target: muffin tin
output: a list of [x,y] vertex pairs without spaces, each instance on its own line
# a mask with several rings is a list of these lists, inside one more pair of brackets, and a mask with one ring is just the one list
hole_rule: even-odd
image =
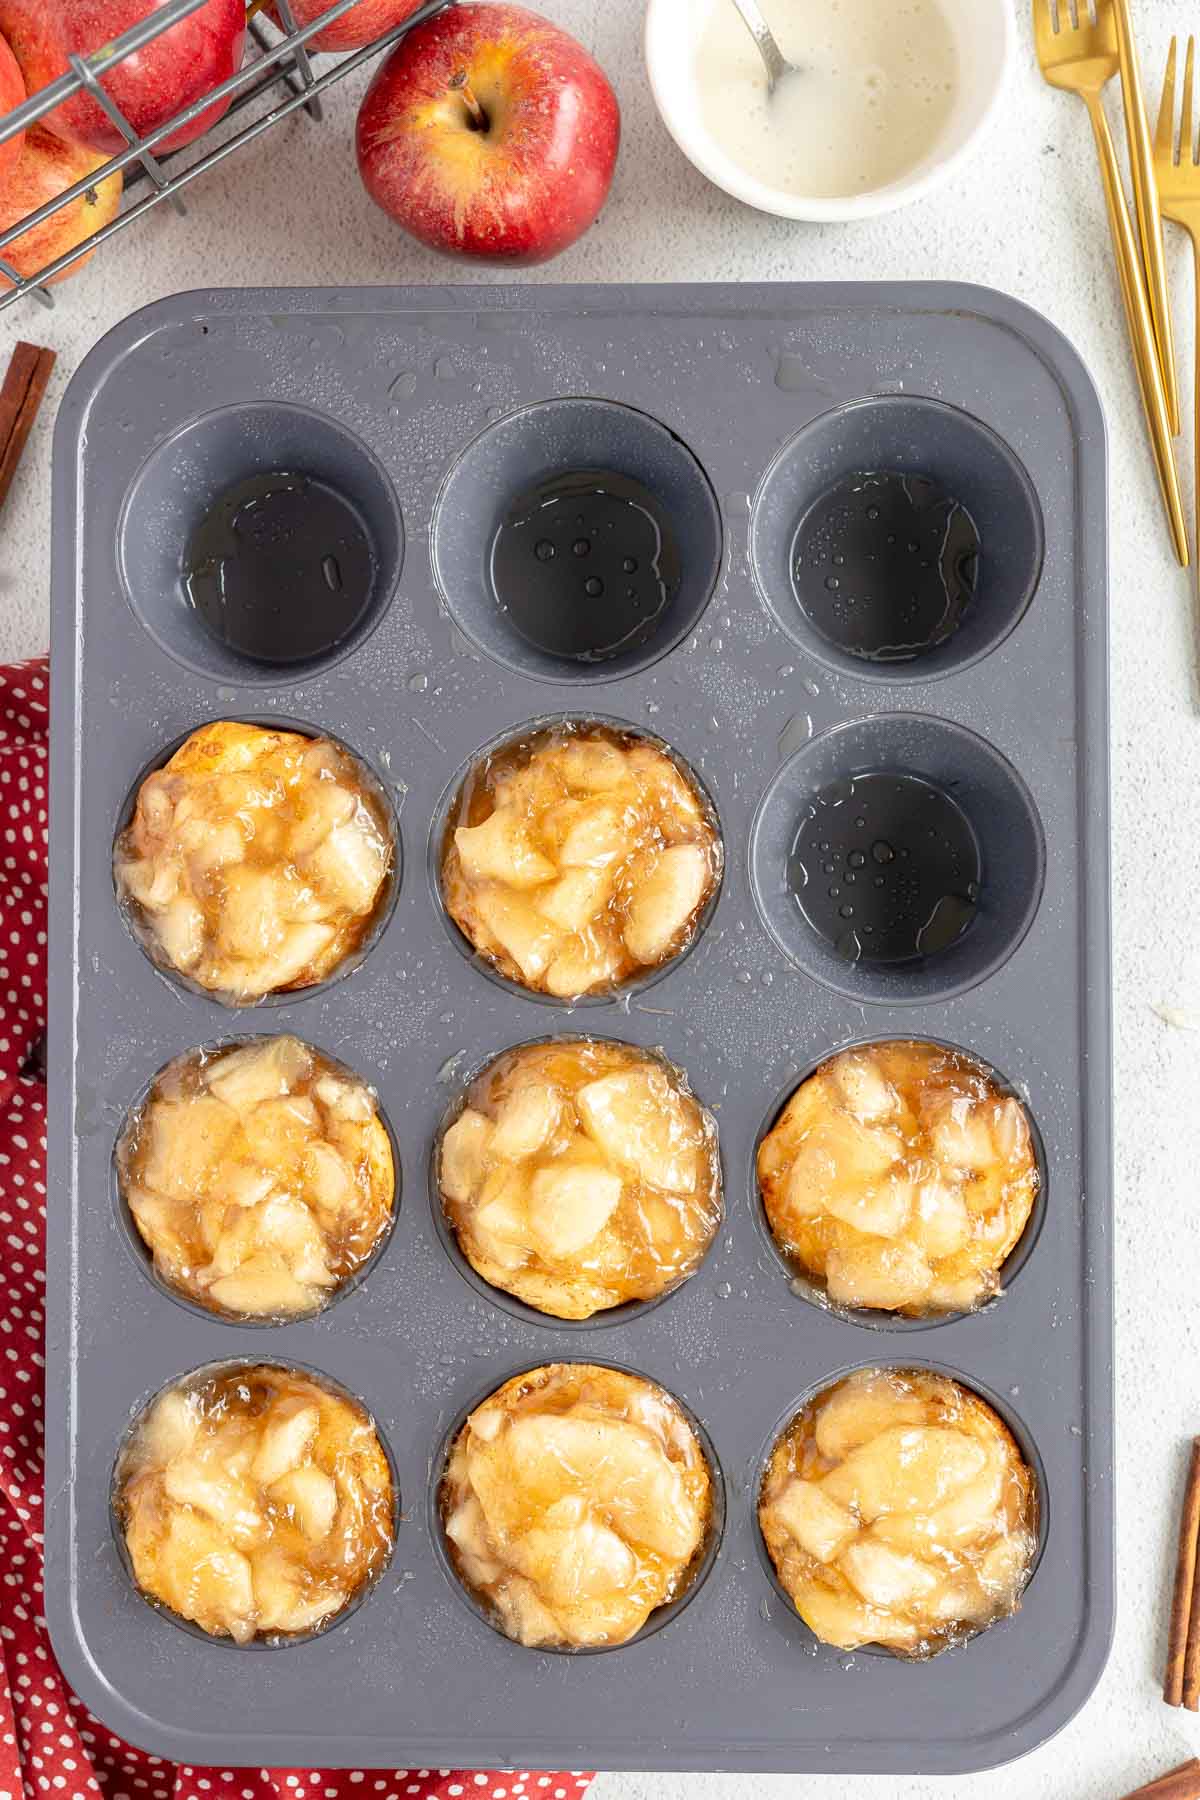
[[[1096,394],[1076,355],[1047,322],[1007,297],[963,285],[882,285],[207,291],[158,302],[109,333],[81,367],[60,410],[55,454],[46,1609],[57,1653],[79,1694],[111,1727],[159,1754],[194,1763],[965,1772],[1027,1752],[1070,1718],[1099,1678],[1112,1624],[1111,1230],[1104,427]],[[727,1218],[700,1271],[661,1303],[572,1327],[517,1311],[463,1279],[432,1216],[427,1163],[438,1124],[467,1078],[512,1043],[584,1031],[663,1049],[718,1118]],[[764,1230],[752,1167],[757,1137],[804,1072],[845,1043],[895,1035],[936,1037],[975,1054],[1013,1081],[1035,1119],[1047,1177],[1039,1231],[1007,1293],[981,1313],[908,1332],[836,1316],[795,1291]],[[861,1363],[923,1364],[960,1378],[992,1402],[1041,1476],[1044,1550],[1020,1614],[925,1665],[820,1647],[768,1579],[755,1520],[757,1484],[774,1435],[805,1396]],[[339,1381],[370,1408],[395,1463],[403,1512],[391,1567],[353,1615],[316,1639],[247,1656],[157,1616],[131,1587],[109,1527],[112,1462],[135,1411],[172,1377],[234,1357],[296,1363]],[[603,1656],[544,1655],[503,1640],[462,1601],[438,1541],[435,1494],[446,1437],[466,1409],[523,1367],[567,1359],[611,1361],[662,1382],[708,1433],[726,1494],[724,1534],[689,1603],[656,1629]],[[174,1302],[138,1263],[113,1200],[112,1153],[125,1116],[161,1065],[183,1050],[260,1031],[294,1031],[374,1083],[398,1145],[402,1195],[392,1237],[361,1283],[315,1321],[246,1328]],[[483,745],[549,716],[617,719],[661,735],[700,776],[718,809],[727,860],[721,896],[691,952],[636,992],[570,1010],[491,978],[456,946],[430,877],[431,832],[452,780]],[[403,869],[387,925],[350,975],[253,1013],[231,1011],[157,972],[125,926],[112,891],[111,849],[134,779],[196,725],[220,716],[298,723],[348,743],[393,794]],[[952,948],[920,965],[845,964],[806,931],[779,867],[806,797],[831,776],[884,763],[951,782],[985,853],[981,914]],[[980,588],[961,631],[922,662],[859,666],[810,632],[788,589],[788,534],[806,503],[849,469],[875,465],[932,473],[972,508],[985,540]],[[556,467],[623,469],[671,507],[685,552],[680,589],[651,642],[609,663],[559,663],[520,640],[489,601],[487,543],[513,490]],[[181,599],[178,561],[189,526],[216,494],[243,476],[291,466],[345,492],[371,533],[379,579],[352,638],[306,666],[242,663],[208,635]]]

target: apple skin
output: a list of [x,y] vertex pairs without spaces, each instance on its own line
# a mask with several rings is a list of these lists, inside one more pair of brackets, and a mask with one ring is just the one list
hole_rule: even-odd
[[[245,38],[245,0],[206,0],[200,8],[115,66],[102,82],[139,136],[154,130],[174,114],[235,73],[241,64]],[[166,0],[0,0],[0,34],[7,38],[31,95],[67,71],[69,54],[91,55],[163,5]],[[57,135],[112,154],[125,147],[124,139],[96,101],[82,92],[63,102],[40,121]],[[225,113],[228,101],[206,108],[189,126],[173,133],[157,147],[160,154],[193,141]]]
[[[0,119],[27,99],[24,81],[16,59],[4,38],[0,36]],[[0,184],[18,163],[24,136],[23,131],[0,143]]]
[[[410,16],[424,0],[360,0],[346,14],[308,40],[308,50],[327,52],[344,52],[359,48],[373,41]],[[297,27],[302,28],[333,4],[335,0],[291,0],[291,11]],[[283,26],[275,0],[269,0],[266,10],[276,23]]]
[[[27,129],[17,166],[0,185],[0,232],[6,229],[103,164],[106,155],[58,138],[38,123]],[[119,212],[123,181],[118,171],[7,245],[0,256],[26,278],[106,224]],[[51,280],[57,282],[77,273],[91,256],[91,250]],[[0,272],[0,291],[12,285]]]
[[[605,73],[582,46],[557,25],[517,5],[464,0],[414,27],[384,60],[364,98],[356,126],[359,171],[370,196],[417,239],[441,251],[516,265],[542,262],[564,250],[594,222],[608,194],[619,145],[621,113]],[[463,73],[489,122],[486,130],[470,129],[467,102],[448,83]]]

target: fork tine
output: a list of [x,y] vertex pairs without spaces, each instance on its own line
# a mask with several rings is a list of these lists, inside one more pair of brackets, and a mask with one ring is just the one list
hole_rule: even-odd
[[1176,159],[1177,163],[1191,162],[1194,158],[1195,135],[1194,131],[1193,108],[1195,41],[1193,36],[1189,36],[1185,64],[1179,131],[1179,141]]
[[1177,38],[1173,36],[1170,42],[1155,132],[1154,147],[1155,157],[1163,161],[1174,161],[1174,116],[1177,61]]

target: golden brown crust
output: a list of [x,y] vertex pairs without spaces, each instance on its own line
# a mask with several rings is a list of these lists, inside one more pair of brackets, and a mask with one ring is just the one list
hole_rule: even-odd
[[851,1048],[830,1058],[797,1088],[759,1147],[757,1173],[767,1217],[780,1249],[838,1305],[897,1311],[911,1316],[974,1309],[999,1292],[1001,1268],[1025,1230],[1038,1190],[1039,1168],[1027,1114],[984,1065],[958,1051],[922,1041],[894,1040]]
[[562,1039],[516,1047],[495,1058],[470,1085],[436,1152],[439,1190],[447,1219],[467,1260],[488,1283],[555,1317],[579,1319],[628,1302],[651,1300],[685,1280],[700,1263],[719,1225],[722,1207],[720,1162],[715,1122],[688,1089],[685,1075],[656,1053],[608,1041]]
[[723,852],[716,820],[693,781],[664,745],[646,735],[587,723],[564,723],[509,742],[473,768],[452,807],[441,852],[441,887],[447,911],[474,948],[504,976],[532,990],[567,999],[610,990],[679,954],[691,940],[720,879]]
[[141,784],[130,825],[119,836],[114,852],[114,880],[149,953],[156,962],[234,1005],[321,982],[360,947],[377,919],[395,854],[385,804],[366,770],[347,750],[329,740],[232,721],[215,721],[195,731],[165,764]]
[[394,1500],[390,1468],[366,1408],[306,1374],[273,1365],[239,1366],[200,1372],[161,1393],[142,1416],[118,1461],[114,1503],[135,1579],[145,1595],[209,1632],[244,1644],[255,1637],[298,1636],[326,1628],[385,1566],[393,1539]]
[[1034,1478],[1009,1430],[988,1403],[955,1381],[920,1369],[866,1368],[827,1388],[804,1406],[774,1445],[759,1495],[759,1524],[781,1583],[814,1635],[845,1650],[873,1642],[907,1657],[928,1657],[1017,1610],[1036,1550],[1038,1501]]
[[462,1582],[507,1635],[531,1647],[573,1647],[623,1644],[641,1630],[654,1611],[685,1592],[702,1555],[712,1523],[712,1481],[705,1453],[678,1403],[656,1384],[625,1372],[593,1364],[552,1364],[509,1380],[470,1415],[451,1448],[439,1496],[450,1559]]
[[160,1072],[141,1106],[131,1116],[117,1145],[118,1181],[135,1225],[153,1255],[156,1271],[176,1291],[206,1307],[235,1317],[286,1318],[315,1313],[367,1262],[391,1223],[396,1173],[390,1140],[370,1088],[343,1066],[289,1035],[178,1056]]

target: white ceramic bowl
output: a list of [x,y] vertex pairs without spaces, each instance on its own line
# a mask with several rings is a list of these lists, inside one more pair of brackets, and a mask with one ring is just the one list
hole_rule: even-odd
[[714,184],[752,207],[786,218],[816,221],[854,221],[885,213],[920,199],[945,180],[967,156],[995,114],[1012,59],[1015,37],[1012,0],[943,0],[943,10],[955,34],[959,64],[958,92],[946,128],[922,161],[889,185],[859,194],[833,197],[809,197],[774,188],[747,173],[720,148],[702,122],[694,74],[695,49],[715,5],[729,5],[731,0],[648,0],[645,30],[645,55],[651,88],[662,119],[684,154]]

